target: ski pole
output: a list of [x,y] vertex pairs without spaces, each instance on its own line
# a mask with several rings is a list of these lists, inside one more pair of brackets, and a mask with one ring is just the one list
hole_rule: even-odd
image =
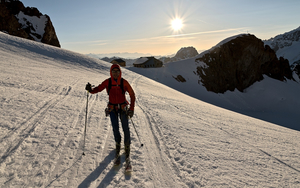
[[85,122],[84,137],[83,151],[82,155],[85,155],[84,151],[85,149],[85,143],[86,131],[87,121],[88,107],[88,101],[89,93],[87,90],[87,96],[86,109]]
[[143,147],[143,142],[142,144],[140,138],[138,134],[135,126],[132,119],[130,118],[132,117],[127,116],[129,117],[132,123],[138,138],[139,142],[141,143],[141,147]]

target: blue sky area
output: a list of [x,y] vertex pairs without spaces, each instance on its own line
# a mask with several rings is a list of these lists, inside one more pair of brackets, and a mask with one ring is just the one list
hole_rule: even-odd
[[[154,55],[166,55],[175,53],[182,47],[192,46],[199,50],[205,50],[210,48],[225,38],[238,34],[245,33],[250,33],[264,40],[294,29],[300,26],[299,17],[300,19],[300,0],[227,0],[146,0],[91,0],[87,1],[77,0],[21,0],[26,7],[37,7],[41,13],[49,15],[54,26],[62,48],[77,52],[84,54],[93,53],[97,54],[126,52],[133,53],[146,53]],[[171,22],[176,18],[182,20],[182,27],[178,30],[173,30]]]

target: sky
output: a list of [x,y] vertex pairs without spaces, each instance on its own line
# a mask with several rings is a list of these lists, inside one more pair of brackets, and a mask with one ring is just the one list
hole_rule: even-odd
[[[100,0],[78,1],[80,0],[21,0],[26,7],[37,7],[41,13],[49,15],[54,26],[62,48],[83,54],[87,54],[91,53],[95,54],[132,53],[141,53],[155,55],[168,55],[176,53],[180,48],[191,46],[195,47],[198,51],[209,49],[225,38],[242,33],[248,33],[253,34],[262,40],[269,39],[279,34],[293,30],[300,26],[299,20],[300,14],[299,8],[300,4],[300,0],[288,0],[284,1],[280,0],[229,0],[225,1],[221,0],[153,0],[149,1],[133,0],[116,0],[112,1]],[[174,30],[171,22],[175,19],[179,19],[182,23],[182,27],[178,30]]]

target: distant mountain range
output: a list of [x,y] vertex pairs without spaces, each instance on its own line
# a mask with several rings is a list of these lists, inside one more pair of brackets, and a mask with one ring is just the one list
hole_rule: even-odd
[[[168,56],[154,56],[161,61],[165,64],[167,63],[174,62],[186,59],[192,58],[198,55],[199,54],[197,50],[193,47],[191,46],[189,47],[183,47],[175,54]],[[102,60],[108,62],[110,62],[115,59],[120,59],[120,58],[126,61],[126,66],[129,67],[133,66],[133,63],[139,58],[125,58],[134,55],[130,53],[120,53],[118,54],[110,54],[112,55],[117,55],[115,56],[108,56],[102,57],[104,54],[87,54],[88,56],[101,59]],[[138,57],[136,56],[137,54],[141,55],[139,57],[146,57],[153,56],[150,54],[134,53],[135,57]],[[122,54],[126,56],[121,56]],[[109,55],[109,54],[105,54],[107,55]]]
[[124,59],[136,59],[140,57],[151,56],[153,56],[149,53],[133,53],[124,52],[122,53],[115,53],[99,54],[92,54],[94,53],[86,54],[86,55],[90,57],[97,58],[97,59],[99,58],[101,59],[107,57],[107,58],[118,57]]

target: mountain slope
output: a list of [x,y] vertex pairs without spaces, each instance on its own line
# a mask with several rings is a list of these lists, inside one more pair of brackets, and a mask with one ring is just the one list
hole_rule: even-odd
[[[208,92],[199,80],[199,76],[195,75],[200,64],[207,68],[208,65],[203,62],[196,63],[194,60],[208,52],[204,52],[195,58],[193,58],[166,64],[161,68],[154,68],[144,69],[133,67],[127,68],[130,70],[148,77],[186,94],[195,98],[223,108],[228,109],[243,114],[254,117],[286,127],[291,128],[296,130],[300,130],[299,122],[300,120],[300,112],[296,109],[300,109],[300,101],[298,100],[300,92],[299,78],[297,79],[298,76],[293,76],[298,82],[290,80],[283,82],[269,77],[265,75],[263,80],[255,83],[242,92],[236,90],[232,92],[228,91],[223,94],[217,94],[212,92]],[[225,39],[215,46],[211,50],[231,40],[238,36],[234,36]],[[187,82],[179,82],[175,79],[180,75]],[[217,77],[219,73],[215,73]],[[225,78],[226,80],[226,75],[224,72]],[[228,70],[226,71],[223,69],[228,74]]]
[[286,59],[288,59],[291,65],[295,62],[300,60],[300,27],[299,27],[295,29],[286,33],[275,36],[275,37],[268,40],[264,41],[265,44],[270,46],[276,53],[278,57],[283,57]]
[[[137,131],[135,131],[131,122],[132,150],[131,155],[134,171],[130,176],[123,173],[124,164],[120,169],[113,169],[114,144],[110,120],[105,116],[103,111],[107,103],[107,94],[104,92],[89,96],[88,122],[85,146],[85,156],[82,157],[85,110],[87,97],[84,88],[87,82],[97,84],[109,76],[110,64],[75,53],[0,33],[0,91],[0,108],[1,112],[0,117],[0,184],[4,187],[202,187],[240,187],[249,186],[272,187],[300,187],[299,132],[219,108],[186,95],[133,72],[123,69],[123,77],[129,81],[135,91],[137,99],[133,121]],[[139,137],[144,146],[140,148]]]

